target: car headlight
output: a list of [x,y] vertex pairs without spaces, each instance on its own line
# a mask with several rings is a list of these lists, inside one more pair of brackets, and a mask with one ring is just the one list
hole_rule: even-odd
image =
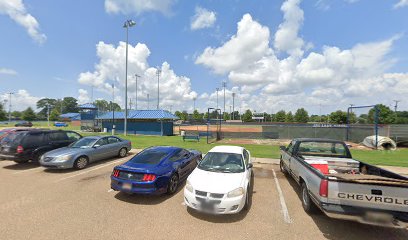
[[232,191],[230,191],[227,195],[227,197],[232,198],[232,197],[236,197],[240,196],[244,194],[244,189],[241,187],[240,187]]
[[189,181],[187,181],[186,184],[185,189],[192,193],[193,193],[193,188]]
[[70,160],[70,156],[69,155],[65,155],[65,156],[56,157],[54,160],[54,162],[62,162]]

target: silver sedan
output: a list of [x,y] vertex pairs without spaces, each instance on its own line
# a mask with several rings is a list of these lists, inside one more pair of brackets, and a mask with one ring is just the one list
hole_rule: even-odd
[[42,155],[39,162],[43,167],[63,169],[69,168],[84,169],[89,163],[118,156],[124,158],[131,149],[131,142],[115,136],[88,136],[90,137],[85,137],[71,144],[70,146],[53,150]]

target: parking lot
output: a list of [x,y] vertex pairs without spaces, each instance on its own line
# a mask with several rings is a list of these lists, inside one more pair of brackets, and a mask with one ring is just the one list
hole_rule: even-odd
[[278,165],[255,165],[252,205],[249,211],[244,211],[237,215],[211,216],[187,210],[183,203],[183,187],[173,196],[149,196],[127,195],[110,190],[110,175],[113,167],[129,158],[114,159],[93,164],[81,171],[67,170],[48,170],[32,163],[17,165],[10,161],[0,161],[0,235],[2,239],[177,239],[324,239],[408,239],[408,231],[363,225],[356,223],[330,219],[320,213],[310,216],[303,211],[298,194],[298,188],[294,181],[286,178],[279,170]]

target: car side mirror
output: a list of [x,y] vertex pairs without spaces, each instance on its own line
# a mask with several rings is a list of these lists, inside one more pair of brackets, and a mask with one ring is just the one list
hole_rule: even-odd
[[248,163],[247,168],[248,169],[253,168],[253,163]]
[[286,151],[286,147],[284,146],[280,146],[279,148],[281,149],[279,150]]
[[99,144],[95,144],[93,147],[93,148],[97,148],[101,146]]

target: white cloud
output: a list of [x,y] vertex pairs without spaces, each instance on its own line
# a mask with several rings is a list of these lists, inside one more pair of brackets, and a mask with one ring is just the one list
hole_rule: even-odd
[[197,30],[199,29],[212,27],[216,21],[216,13],[212,11],[210,11],[204,8],[200,7],[196,7],[195,11],[195,15],[192,18],[191,25],[190,23],[190,28],[193,30]]
[[[115,95],[124,98],[125,79],[125,53],[126,43],[120,42],[118,46],[99,42],[97,45],[97,54],[99,61],[95,66],[95,71],[80,73],[78,79],[79,83],[90,86],[94,86],[94,89],[105,93],[111,96],[112,92],[112,88],[111,84],[115,83]],[[150,109],[157,107],[157,83],[156,68],[149,66],[147,59],[150,55],[150,51],[146,45],[138,43],[136,46],[129,45],[128,50],[128,97],[132,98],[133,103],[136,96],[135,73],[141,76],[138,80],[138,104],[139,108],[147,108],[147,93],[150,97]],[[197,93],[191,90],[191,80],[187,77],[177,75],[171,68],[169,63],[165,62],[159,67],[162,70],[160,78],[160,108],[169,109],[171,105],[175,109],[183,109],[185,104],[188,104],[195,97],[197,97]]]
[[172,5],[177,1],[173,0],[105,0],[105,8],[106,12],[115,14],[119,13],[126,14],[133,14],[131,13],[141,14],[142,12],[146,12],[157,11],[167,15],[171,13],[171,9]]
[[[331,7],[331,0],[317,0],[315,4],[316,8],[318,8],[320,10],[326,11],[330,9]],[[345,2],[351,4],[358,2],[360,0],[342,0]]]
[[[33,108],[35,111],[37,101],[41,99],[41,97],[36,97],[31,95],[27,90],[21,89],[11,95],[11,111],[20,111],[24,110],[29,107]],[[8,100],[7,101],[7,106],[6,108],[8,112],[9,96],[9,94],[5,93],[6,94],[0,95],[0,101]]]
[[88,103],[90,102],[90,98],[88,94],[88,91],[84,89],[79,89],[78,92],[79,96],[78,97],[78,104],[83,104]]
[[0,14],[4,14],[9,16],[13,20],[17,23],[25,28],[32,39],[33,39],[38,43],[43,44],[46,40],[46,35],[39,31],[39,24],[37,20],[30,14],[27,11],[22,0],[0,0]]
[[207,47],[201,55],[197,57],[195,64],[202,64],[210,68],[217,73],[224,73],[245,67],[248,62],[252,62],[262,57],[266,53],[270,51],[269,46],[269,29],[266,27],[253,20],[250,14],[245,14],[238,24],[237,34],[232,36],[230,40],[218,48]]
[[302,49],[304,45],[303,39],[298,36],[299,30],[303,23],[304,17],[303,10],[299,7],[301,0],[286,0],[282,5],[281,9],[284,15],[284,21],[280,24],[278,29],[276,33],[275,32],[274,46],[277,50],[286,52],[287,54],[300,57],[303,53]]
[[0,74],[9,75],[16,75],[18,74],[15,70],[7,68],[0,68]]
[[395,8],[407,7],[408,5],[408,0],[399,0],[399,2],[394,5],[394,9]]
[[[392,102],[393,97],[404,99],[408,91],[408,73],[387,73],[396,62],[390,55],[395,41],[399,39],[400,34],[381,41],[355,44],[351,49],[344,49],[334,46],[323,46],[320,51],[308,49],[307,44],[297,35],[303,22],[303,11],[299,8],[300,0],[287,0],[283,4],[281,9],[284,13],[284,20],[276,32],[273,47],[269,44],[269,29],[251,18],[247,13],[238,24],[237,34],[217,48],[206,48],[202,54],[197,58],[196,63],[209,67],[216,73],[222,75],[227,75],[232,86],[238,88],[241,105],[264,111],[277,111],[283,108],[287,108],[292,111],[299,107],[312,108],[316,112],[316,106],[320,106],[328,111],[335,109],[343,109],[351,103],[358,104],[371,104]],[[214,93],[203,93],[202,98],[207,98],[207,104],[214,104]],[[252,32],[244,37],[239,33],[243,26],[251,26]],[[247,46],[259,46],[263,42],[262,51],[255,51]],[[279,57],[274,53],[278,51],[283,51],[287,53],[287,57]],[[304,56],[306,50],[311,51]],[[248,49],[249,54],[242,49]],[[252,57],[241,56],[247,54]]]

